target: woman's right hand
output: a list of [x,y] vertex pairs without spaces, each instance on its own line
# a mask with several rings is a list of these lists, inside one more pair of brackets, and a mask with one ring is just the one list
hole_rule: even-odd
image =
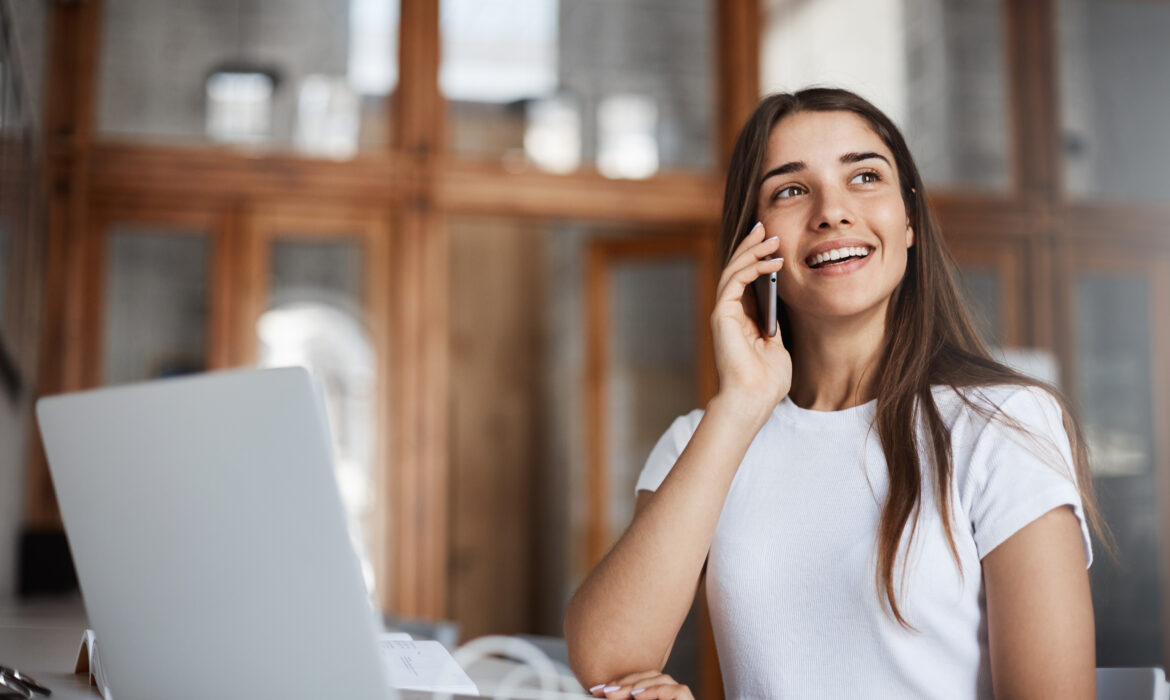
[[659,671],[648,671],[640,673],[633,673],[609,683],[596,686],[590,690],[593,696],[610,700],[694,700],[694,696],[688,687],[677,682],[670,676]]
[[719,393],[735,397],[736,401],[759,402],[759,407],[770,411],[789,391],[792,378],[791,358],[783,344],[779,331],[772,337],[762,337],[754,315],[755,305],[752,295],[744,294],[747,288],[758,276],[779,271],[785,262],[782,258],[768,259],[779,247],[778,237],[767,238],[762,223],[758,223],[737,247],[719,280],[715,305],[711,318],[714,347],[714,357],[719,377]]

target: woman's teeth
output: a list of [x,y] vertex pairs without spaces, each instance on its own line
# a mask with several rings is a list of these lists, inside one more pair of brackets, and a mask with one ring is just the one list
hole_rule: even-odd
[[841,262],[854,258],[862,258],[867,257],[870,251],[867,247],[845,247],[824,252],[811,257],[808,261],[809,266],[815,268],[823,265],[827,263]]

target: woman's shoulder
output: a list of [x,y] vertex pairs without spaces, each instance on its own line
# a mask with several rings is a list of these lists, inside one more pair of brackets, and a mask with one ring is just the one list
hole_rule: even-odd
[[681,415],[674,419],[667,432],[686,439],[687,441],[693,435],[702,419],[705,414],[705,410],[701,408],[695,408],[689,412]]
[[678,416],[672,421],[658,440],[651,456],[660,455],[670,458],[676,458],[686,446],[695,432],[704,415],[705,411],[699,407],[689,412]]
[[695,409],[674,419],[652,449],[640,474],[635,487],[635,491],[656,491],[689,442],[704,414],[703,409]]
[[970,422],[982,426],[993,420],[1032,423],[1038,419],[1046,421],[1056,417],[1058,425],[1063,410],[1059,401],[1052,391],[1044,387],[1019,383],[999,383],[993,384],[958,387],[947,385],[936,385],[932,387],[932,393],[939,411],[948,425],[953,426],[959,422]]

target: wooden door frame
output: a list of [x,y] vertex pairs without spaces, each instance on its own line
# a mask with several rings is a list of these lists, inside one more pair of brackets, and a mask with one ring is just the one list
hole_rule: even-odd
[[208,331],[205,352],[208,370],[228,366],[224,361],[229,309],[232,292],[229,244],[225,231],[223,217],[215,213],[191,209],[158,209],[142,207],[127,208],[109,206],[93,208],[87,219],[87,233],[82,243],[84,264],[83,286],[86,291],[80,315],[69,320],[77,325],[75,333],[84,341],[66,350],[67,361],[80,364],[79,385],[66,388],[72,391],[102,386],[104,309],[108,263],[107,249],[112,226],[119,225],[155,227],[155,234],[180,236],[203,235],[210,245],[207,274]]
[[[608,511],[609,482],[607,469],[608,435],[605,418],[608,354],[612,333],[609,321],[611,300],[610,287],[612,268],[620,262],[689,259],[696,263],[698,283],[694,291],[697,336],[695,378],[699,403],[704,406],[715,394],[717,384],[709,319],[715,301],[715,283],[720,269],[715,237],[699,230],[665,236],[633,235],[600,238],[589,241],[585,253],[585,303],[586,371],[585,375],[586,469],[587,501],[584,572],[592,569],[605,554],[615,533],[610,533]],[[719,698],[723,695],[722,681],[703,580],[695,597],[698,607],[698,697]]]
[[250,365],[256,362],[257,344],[255,325],[267,306],[272,271],[270,254],[272,244],[279,240],[352,240],[361,246],[363,323],[375,348],[376,366],[373,477],[374,500],[370,552],[378,583],[378,604],[385,609],[393,609],[396,584],[395,555],[403,529],[393,516],[398,510],[391,455],[395,455],[403,421],[391,408],[401,377],[395,376],[394,326],[401,314],[392,310],[392,272],[397,262],[390,252],[392,238],[388,212],[374,207],[325,205],[283,201],[260,201],[240,211],[239,267],[237,274],[230,354],[232,365]]
[[699,284],[695,290],[696,328],[701,329],[696,348],[696,386],[699,390],[699,400],[704,403],[714,395],[713,376],[714,365],[708,320],[714,301],[714,278],[709,273],[714,263],[714,252],[710,236],[695,232],[691,235],[607,237],[588,241],[585,253],[586,372],[585,381],[587,452],[587,518],[584,572],[592,569],[610,548],[613,533],[608,532],[608,471],[606,467],[608,443],[606,424],[606,377],[609,370],[608,350],[612,334],[609,323],[611,302],[609,286],[613,267],[620,262],[688,259],[697,262]]

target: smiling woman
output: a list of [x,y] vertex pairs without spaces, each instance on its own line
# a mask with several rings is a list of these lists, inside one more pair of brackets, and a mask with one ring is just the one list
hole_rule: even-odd
[[[1079,425],[1053,389],[993,361],[967,316],[952,278],[953,262],[927,204],[920,176],[900,133],[885,115],[854,93],[832,88],[766,97],[742,130],[731,160],[723,211],[724,267],[711,320],[720,390],[706,408],[678,418],[654,448],[638,482],[638,508],[629,529],[579,589],[566,614],[565,628],[574,670],[593,694],[614,698],[689,697],[689,691],[660,673],[703,573],[723,674],[729,697],[891,697],[1094,696],[1093,617],[1086,569],[1092,560],[1089,528],[1100,529]],[[748,283],[776,272],[780,333],[761,336]]]
[[[893,155],[862,116],[849,112],[799,112],[786,118],[783,129],[773,129],[767,143],[766,174],[761,178],[756,216],[770,236],[779,236],[778,255],[797,262],[779,277],[780,293],[790,309],[818,315],[827,310],[840,316],[861,313],[884,314],[887,302],[905,272],[908,248],[913,244],[913,230],[899,190]],[[863,254],[845,252],[861,248]],[[789,160],[790,154],[797,154],[799,159]],[[776,158],[784,164],[773,165]]]

